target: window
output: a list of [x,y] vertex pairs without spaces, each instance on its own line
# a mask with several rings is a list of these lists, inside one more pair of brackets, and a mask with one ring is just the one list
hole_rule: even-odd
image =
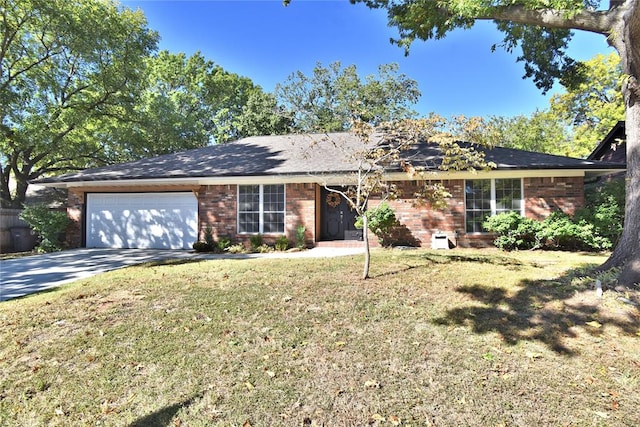
[[467,180],[465,187],[465,193],[466,199],[465,203],[466,215],[466,232],[483,232],[482,222],[491,214],[491,180]]
[[285,196],[284,185],[242,185],[238,187],[238,232],[247,234],[254,233],[284,233],[285,203]]
[[482,224],[488,216],[506,212],[515,211],[521,213],[523,208],[522,183],[521,179],[488,179],[486,180],[467,180],[465,183],[465,202],[466,224],[466,232],[470,233],[479,232],[484,232]]

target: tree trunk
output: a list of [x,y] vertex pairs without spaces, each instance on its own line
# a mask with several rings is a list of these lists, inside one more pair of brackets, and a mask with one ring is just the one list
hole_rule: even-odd
[[9,184],[10,182],[10,170],[0,167],[0,207],[8,208],[13,207]]
[[626,159],[627,163],[626,182],[626,201],[624,225],[622,236],[618,244],[610,257],[598,270],[604,270],[617,267],[622,269],[618,281],[620,285],[629,286],[640,283],[640,71],[640,5],[638,0],[628,0],[629,7],[620,21],[613,29],[610,42],[617,50],[620,55],[623,71],[626,77],[623,87],[626,111]]
[[363,226],[363,238],[365,250],[365,259],[362,278],[363,280],[369,278],[370,260],[370,247],[368,237],[368,220],[366,214],[362,214]]
[[633,106],[627,105],[626,122],[627,165],[626,180],[626,194],[624,226],[622,235],[616,247],[608,260],[598,270],[605,270],[616,267],[623,269],[618,279],[619,284],[625,286],[631,286],[640,282],[640,104],[638,104],[637,95],[629,95],[636,99]]

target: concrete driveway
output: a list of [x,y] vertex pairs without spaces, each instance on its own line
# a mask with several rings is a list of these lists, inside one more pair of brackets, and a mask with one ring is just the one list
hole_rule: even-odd
[[104,272],[141,263],[169,259],[193,257],[192,253],[185,251],[131,249],[124,250],[115,249],[77,249],[5,260],[0,260],[0,301],[6,300],[53,288],[65,283],[95,275]]
[[255,258],[270,257],[274,258],[291,257],[325,257],[355,254],[364,252],[361,248],[315,248],[307,251],[288,253],[277,252],[268,254],[222,255],[196,254],[192,252],[183,250],[121,249],[79,249],[24,257],[6,260],[0,260],[0,302],[56,287],[66,283],[116,269],[147,262],[175,259]]

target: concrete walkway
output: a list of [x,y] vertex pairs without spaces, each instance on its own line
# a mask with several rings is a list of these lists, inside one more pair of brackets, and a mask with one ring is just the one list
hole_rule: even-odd
[[174,259],[222,259],[227,258],[240,259],[263,258],[290,258],[329,257],[342,256],[363,253],[363,248],[316,248],[299,252],[276,252],[265,254],[199,254],[183,250],[120,249],[78,249],[46,254],[36,255],[6,260],[0,260],[0,302],[57,287],[63,284],[109,271],[141,263]]

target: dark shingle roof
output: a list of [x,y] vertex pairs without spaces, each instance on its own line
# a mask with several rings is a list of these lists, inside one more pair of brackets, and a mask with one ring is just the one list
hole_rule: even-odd
[[[41,179],[37,183],[63,183],[178,178],[237,177],[280,175],[303,175],[351,172],[356,169],[344,156],[345,146],[357,150],[363,143],[351,133],[335,133],[331,134],[309,134],[251,137],[232,142],[124,163]],[[485,151],[487,161],[495,162],[498,170],[569,169],[591,170],[602,169],[623,169],[621,165],[497,147]],[[437,144],[421,144],[411,153],[413,164],[436,170],[443,157]]]

